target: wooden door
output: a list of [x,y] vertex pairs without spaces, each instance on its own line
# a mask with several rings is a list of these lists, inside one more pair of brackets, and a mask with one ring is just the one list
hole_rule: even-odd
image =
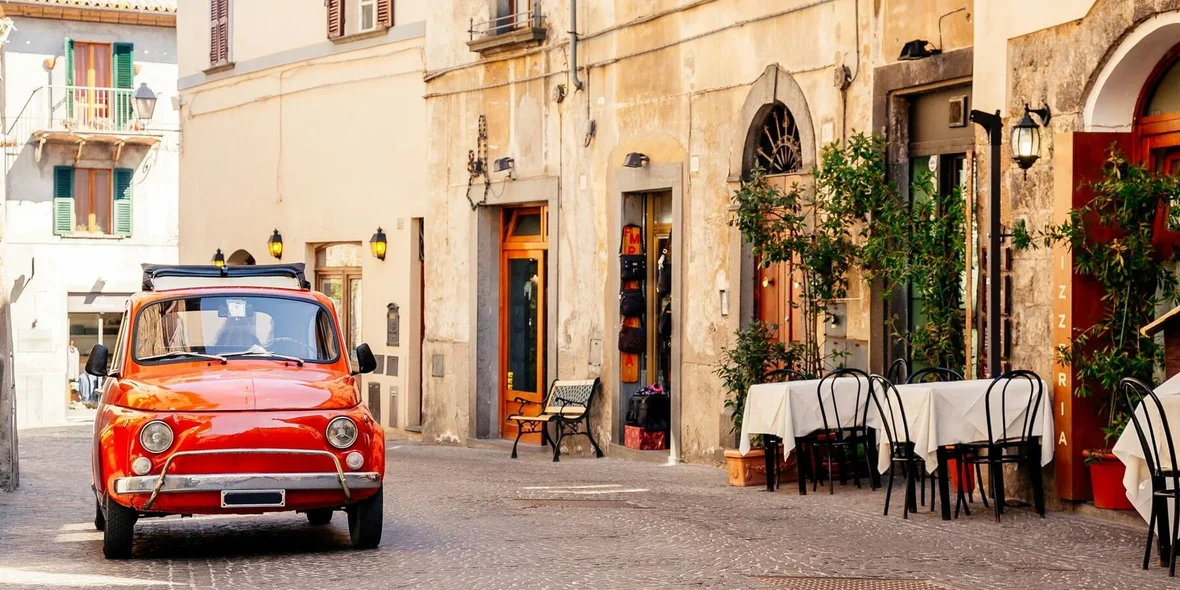
[[[541,250],[510,250],[503,253],[501,286],[502,360],[502,380],[503,386],[501,414],[504,419],[502,430],[505,437],[515,437],[517,433],[516,423],[505,420],[507,416],[518,412],[520,405],[517,399],[527,399],[525,413],[536,414],[543,400],[545,389],[545,252]],[[522,438],[534,443],[541,442],[538,434]]]
[[[507,421],[508,416],[522,411],[519,399],[527,400],[522,412],[532,415],[539,413],[546,389],[546,315],[547,207],[527,207],[505,210],[503,217],[500,275],[500,405],[501,435],[505,438],[515,438],[518,431],[516,423]],[[522,436],[522,441],[537,444],[541,442],[540,434]]]

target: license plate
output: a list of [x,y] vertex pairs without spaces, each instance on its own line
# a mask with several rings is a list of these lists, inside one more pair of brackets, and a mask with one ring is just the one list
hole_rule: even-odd
[[233,491],[221,491],[221,507],[226,508],[285,507],[285,490],[237,490]]

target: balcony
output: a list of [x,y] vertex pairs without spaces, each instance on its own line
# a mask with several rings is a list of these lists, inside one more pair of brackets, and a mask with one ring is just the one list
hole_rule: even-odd
[[85,144],[106,144],[112,148],[112,156],[117,164],[124,146],[129,144],[151,146],[159,142],[161,133],[150,131],[145,123],[137,117],[133,107],[135,90],[79,86],[43,86],[33,91],[5,134],[3,147],[21,149],[25,143],[32,141],[36,147],[35,158],[39,163],[45,143],[71,144],[77,147],[75,161],[79,160]]
[[543,28],[544,20],[539,10],[539,3],[530,1],[528,9],[484,21],[477,22],[473,20],[470,22],[468,47],[473,51],[486,56],[536,44],[545,41],[547,31]]

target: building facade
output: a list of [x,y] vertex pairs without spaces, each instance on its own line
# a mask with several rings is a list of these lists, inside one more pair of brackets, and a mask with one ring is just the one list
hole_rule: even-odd
[[[422,268],[423,219],[428,211],[425,177],[427,133],[422,75],[426,8],[423,3],[359,0],[319,2],[280,0],[183,0],[179,1],[180,107],[183,130],[180,183],[180,262],[207,265],[219,250],[230,265],[275,262],[268,243],[277,231],[282,240],[281,262],[305,262],[313,287],[333,297],[352,350],[363,341],[369,343],[378,357],[378,372],[364,377],[364,399],[385,426],[414,430],[422,421],[420,407]],[[379,232],[385,236],[383,259],[373,255],[370,242]]]
[[[538,403],[549,380],[600,377],[604,392],[594,410],[596,439],[610,442],[606,452],[627,455],[622,438],[628,397],[656,382],[671,394],[670,459],[714,463],[735,442],[715,366],[734,331],[754,317],[780,325],[785,337],[795,330],[790,275],[777,269],[759,270],[735,228],[730,227],[732,192],[756,165],[783,183],[806,182],[822,147],[874,125],[875,69],[896,62],[906,40],[942,36],[943,55],[970,49],[974,32],[967,1],[610,1],[545,0],[530,2],[468,0],[432,4],[427,19],[426,64],[431,214],[427,218],[426,331],[425,438],[440,441],[516,437],[507,415],[518,410],[518,396]],[[849,365],[877,369],[887,361],[883,308],[869,285],[857,279],[821,336],[826,350],[846,353]],[[620,253],[646,254],[648,276],[629,282],[620,275]],[[647,307],[641,318],[621,317],[620,291],[637,288]],[[619,352],[621,328],[644,328],[647,342],[635,352]],[[956,145],[965,153],[973,142],[969,129]],[[970,86],[970,57],[965,74],[954,81]]]
[[[171,103],[176,97],[175,3],[165,0],[130,2],[31,0],[6,3],[0,10],[12,23],[3,52],[5,159],[3,256],[7,274],[16,400],[15,420],[18,427],[58,424],[75,415],[85,416],[94,403],[93,385],[80,370],[92,345],[114,338],[129,295],[139,289],[143,262],[174,263],[177,259],[177,184],[179,143],[177,114]],[[135,93],[145,87],[157,98],[153,112],[136,102]]]

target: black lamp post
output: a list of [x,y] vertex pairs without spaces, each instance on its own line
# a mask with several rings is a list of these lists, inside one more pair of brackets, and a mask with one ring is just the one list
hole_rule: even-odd
[[972,109],[969,120],[982,127],[988,134],[989,152],[989,236],[987,267],[988,290],[987,297],[987,360],[990,376],[994,378],[999,375],[1000,343],[999,333],[1000,327],[1000,245],[1002,237],[1002,227],[1000,223],[1000,154],[1002,139],[1003,123],[998,110],[993,114]]
[[276,259],[281,260],[283,249],[283,240],[281,235],[277,229],[275,229],[267,242],[270,254]]
[[133,100],[136,117],[145,125],[150,122],[154,114],[154,110],[156,106],[157,98],[153,91],[147,87],[146,83],[141,83],[140,87],[136,90],[133,96]]

